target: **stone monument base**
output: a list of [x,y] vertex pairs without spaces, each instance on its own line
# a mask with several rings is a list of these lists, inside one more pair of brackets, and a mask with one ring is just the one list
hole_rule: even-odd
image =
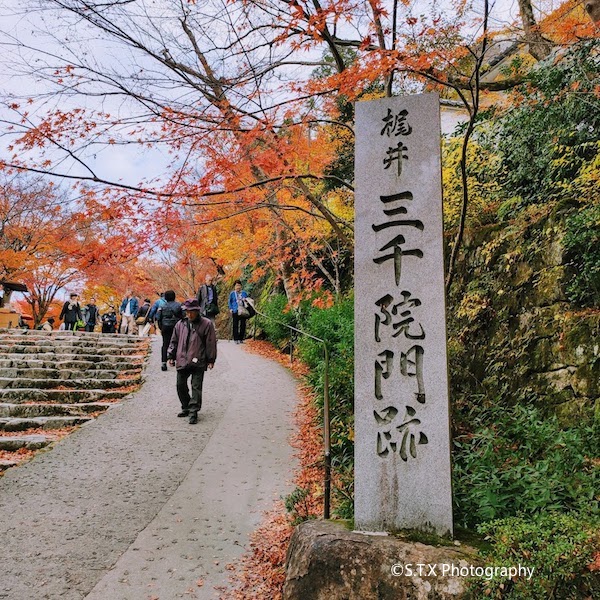
[[286,577],[283,600],[438,600],[466,598],[466,578],[442,572],[444,565],[454,565],[458,568],[478,564],[476,552],[473,548],[448,546],[436,547],[417,542],[407,542],[390,535],[365,534],[350,531],[340,524],[329,521],[308,521],[297,527],[291,539],[286,562]]

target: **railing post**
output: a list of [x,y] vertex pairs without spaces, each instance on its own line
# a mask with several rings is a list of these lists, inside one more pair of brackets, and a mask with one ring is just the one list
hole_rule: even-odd
[[330,514],[331,477],[331,456],[330,423],[329,388],[329,354],[326,342],[323,342],[325,363],[324,380],[324,447],[325,451],[324,478],[324,519],[330,519]]

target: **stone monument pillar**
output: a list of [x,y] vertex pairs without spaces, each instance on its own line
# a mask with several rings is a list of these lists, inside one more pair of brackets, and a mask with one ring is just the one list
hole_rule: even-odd
[[355,521],[357,530],[386,531],[411,528],[447,535],[453,534],[444,278],[439,97],[435,93],[356,103],[355,230]]

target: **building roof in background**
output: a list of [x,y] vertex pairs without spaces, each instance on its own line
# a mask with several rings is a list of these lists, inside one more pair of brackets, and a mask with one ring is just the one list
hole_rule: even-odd
[[5,290],[10,291],[25,292],[29,291],[26,285],[21,283],[16,282],[12,282],[4,280],[0,280],[0,284],[2,284]]
[[[567,0],[554,11],[539,21],[538,25],[541,35],[556,45],[567,45],[584,38],[600,37],[600,27],[592,22],[584,7],[582,0]],[[516,58],[520,62],[520,72],[527,72],[537,61],[529,52],[527,43],[515,40],[515,30],[511,31],[502,31],[497,33],[491,45],[487,57],[487,64],[481,77],[482,84],[499,81],[506,77],[505,73],[510,69]]]

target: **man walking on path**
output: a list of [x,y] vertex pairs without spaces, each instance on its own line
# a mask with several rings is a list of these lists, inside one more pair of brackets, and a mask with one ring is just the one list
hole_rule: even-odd
[[205,283],[199,288],[197,297],[200,307],[201,314],[211,320],[214,326],[216,316],[219,312],[217,291],[216,287],[213,283],[213,275],[207,274],[205,278]]
[[[171,366],[176,366],[177,372],[177,391],[182,409],[178,416],[182,417],[189,416],[189,424],[197,424],[197,414],[202,405],[202,389],[205,370],[213,368],[217,354],[217,346],[214,326],[211,321],[200,315],[200,306],[196,299],[189,299],[183,303],[182,308],[186,313],[186,317],[175,325],[168,351]],[[190,397],[187,380],[191,377],[192,392]]]
[[137,334],[137,326],[135,320],[135,316],[137,312],[139,305],[137,298],[133,296],[133,291],[129,289],[126,296],[123,300],[120,309],[121,319],[122,317],[120,333]]

